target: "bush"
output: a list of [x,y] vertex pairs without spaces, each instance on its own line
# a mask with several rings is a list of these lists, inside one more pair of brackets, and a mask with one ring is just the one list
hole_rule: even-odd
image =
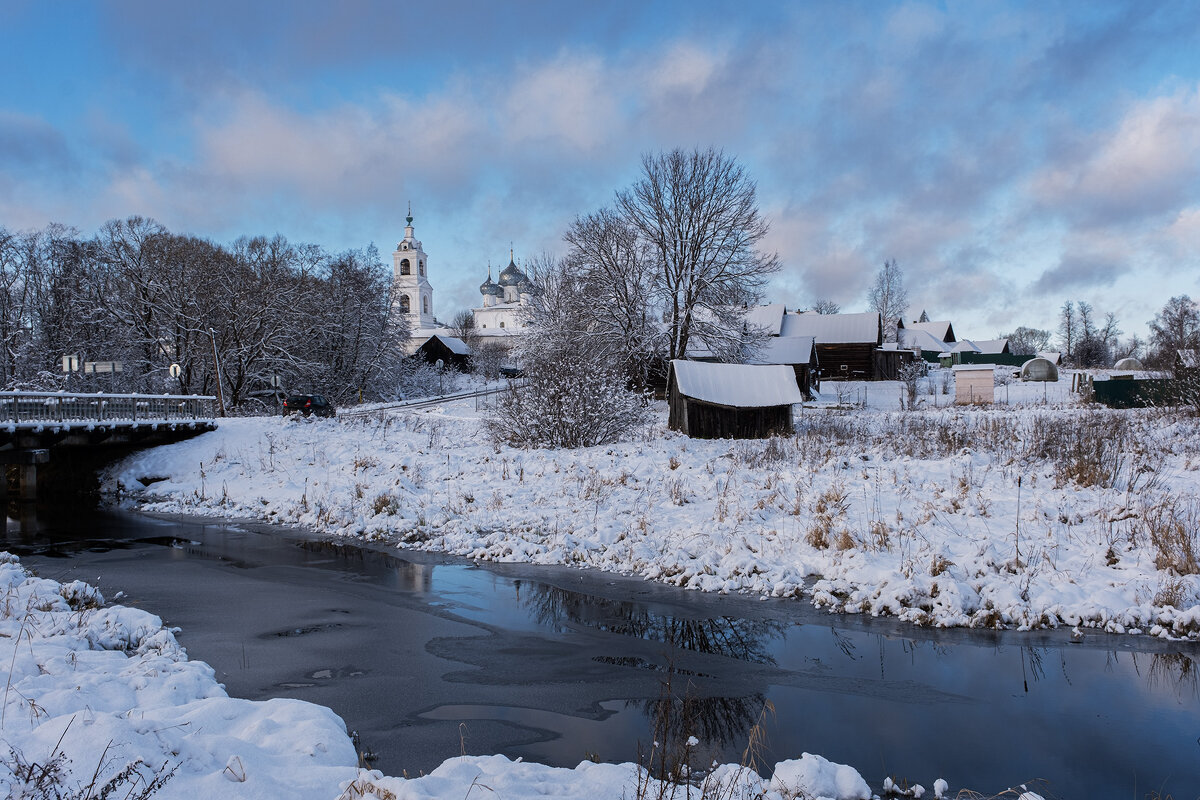
[[486,419],[487,429],[493,440],[519,447],[576,448],[612,443],[643,423],[649,417],[646,397],[626,388],[624,376],[617,368],[566,358],[559,358],[525,367],[525,381],[499,396],[491,415]]

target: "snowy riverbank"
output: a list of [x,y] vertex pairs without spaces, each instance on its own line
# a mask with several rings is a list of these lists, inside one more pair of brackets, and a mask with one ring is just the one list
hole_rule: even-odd
[[514,450],[487,442],[472,402],[440,409],[329,420],[258,418],[224,420],[219,430],[183,443],[139,453],[109,469],[105,486],[147,510],[255,518],[307,526],[324,533],[493,560],[576,565],[621,572],[701,590],[799,597],[837,611],[892,615],[926,625],[988,627],[1081,626],[1178,638],[1200,638],[1200,580],[1188,571],[1200,546],[1200,419],[1154,411],[1115,411],[1060,404],[897,412],[868,407],[809,409],[800,414],[795,438],[743,442],[691,440],[654,425],[631,442],[574,451]]
[[[0,662],[9,665],[0,720],[0,786],[12,800],[99,797],[107,785],[120,797],[193,798],[335,800],[406,798],[410,800],[460,800],[478,791],[513,800],[545,796],[548,786],[560,798],[661,796],[634,764],[582,764],[571,770],[518,762],[499,756],[451,758],[427,776],[408,779],[357,769],[355,748],[341,720],[330,709],[297,700],[277,699],[259,702],[228,698],[207,664],[189,660],[172,633],[151,613],[117,605],[107,606],[96,589],[77,581],[66,585],[29,575],[12,556],[0,553]],[[871,796],[866,783],[856,770],[809,754],[779,764],[769,780],[734,765],[720,767],[708,776],[709,797],[719,797],[785,800],[799,796],[850,800]]]

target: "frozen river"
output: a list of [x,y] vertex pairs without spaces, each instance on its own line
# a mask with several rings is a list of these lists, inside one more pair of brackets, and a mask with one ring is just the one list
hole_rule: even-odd
[[990,795],[1024,782],[1061,797],[1200,797],[1200,645],[1089,633],[1077,642],[1066,632],[926,631],[890,621],[828,616],[801,602],[699,594],[618,576],[556,568],[484,564],[420,553],[383,552],[257,526],[156,519],[122,513],[88,512],[20,527],[10,519],[6,546],[45,578],[93,582],[111,599],[151,611],[175,627],[191,657],[209,662],[230,694],[247,698],[294,697],[329,706],[339,713],[386,773],[415,775],[454,755],[498,753],[566,767],[588,758],[631,762],[654,737],[653,720],[671,719],[677,733],[695,734],[719,761],[740,761],[752,725],[764,720],[767,765],[810,751],[857,768],[877,790],[885,776],[931,786],[935,778]]

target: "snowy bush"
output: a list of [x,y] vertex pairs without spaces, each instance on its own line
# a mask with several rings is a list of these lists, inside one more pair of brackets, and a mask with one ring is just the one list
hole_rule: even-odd
[[577,361],[563,359],[525,366],[525,382],[501,395],[485,424],[493,440],[520,447],[577,448],[611,443],[645,422],[648,410],[645,398],[625,387],[625,378],[619,369]]

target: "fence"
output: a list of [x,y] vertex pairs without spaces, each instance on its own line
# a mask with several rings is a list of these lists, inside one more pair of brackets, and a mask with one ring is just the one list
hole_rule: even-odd
[[0,392],[0,424],[27,423],[117,422],[117,423],[212,420],[215,416],[217,398],[210,396],[193,396],[121,394],[77,394],[22,392]]

